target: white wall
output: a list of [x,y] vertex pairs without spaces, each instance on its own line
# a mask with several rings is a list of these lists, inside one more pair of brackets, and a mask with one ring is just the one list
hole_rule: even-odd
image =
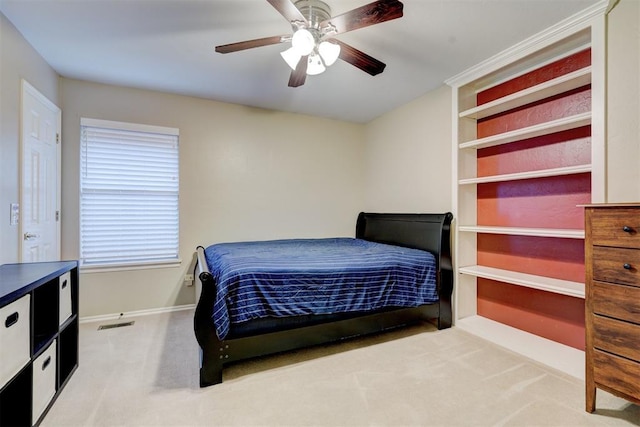
[[60,105],[58,93],[58,75],[26,41],[11,23],[0,12],[0,264],[19,262],[19,229],[17,225],[10,225],[9,218],[10,203],[19,203],[19,134],[21,86],[21,79],[25,79],[56,105]]
[[365,171],[367,175],[365,209],[370,211],[407,212],[428,212],[436,213],[450,211],[452,207],[451,178],[452,174],[451,131],[451,89],[448,85],[442,87],[423,96],[367,124],[366,133],[367,147]]
[[193,289],[183,286],[182,277],[189,265],[196,246],[225,241],[297,237],[354,236],[356,218],[364,203],[364,125],[252,108],[189,97],[85,82],[62,78],[61,83],[64,140],[63,153],[63,257],[78,258],[79,122],[84,117],[180,128],[180,253],[183,267],[103,273],[81,273],[80,314],[86,316],[194,303]]
[[607,105],[607,190],[609,202],[640,202],[640,2],[636,0],[621,0],[608,16]]

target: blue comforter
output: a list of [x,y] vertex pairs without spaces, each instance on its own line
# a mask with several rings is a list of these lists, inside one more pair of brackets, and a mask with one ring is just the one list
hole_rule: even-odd
[[437,301],[435,257],[429,252],[349,238],[330,238],[326,239],[302,239],[215,244],[206,248],[205,253],[209,269],[217,285],[217,291],[213,317],[218,337],[223,340],[233,324],[264,317],[278,317],[374,310],[385,307],[412,307]]

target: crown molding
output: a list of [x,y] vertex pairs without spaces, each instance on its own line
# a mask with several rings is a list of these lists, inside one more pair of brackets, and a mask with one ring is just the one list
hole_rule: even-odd
[[590,26],[593,18],[604,17],[610,7],[610,2],[615,4],[616,0],[600,0],[599,2],[522,41],[453,77],[445,80],[446,84],[453,87],[459,87],[482,77],[539,50]]

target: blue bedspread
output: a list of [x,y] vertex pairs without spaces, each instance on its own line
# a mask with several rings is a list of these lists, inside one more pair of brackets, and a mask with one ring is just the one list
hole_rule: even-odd
[[224,339],[232,324],[269,316],[276,317],[375,310],[384,307],[412,307],[437,301],[435,257],[429,252],[382,244],[351,238],[332,238],[328,239],[302,239],[215,244],[206,248],[205,253],[209,269],[218,285],[213,317],[218,337]]

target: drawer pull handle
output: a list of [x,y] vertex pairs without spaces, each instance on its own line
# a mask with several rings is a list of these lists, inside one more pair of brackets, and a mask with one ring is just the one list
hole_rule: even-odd
[[8,328],[17,323],[19,318],[19,314],[20,313],[16,312],[6,317],[6,321],[5,319],[5,327]]
[[65,289],[67,285],[67,280],[64,280],[61,287],[63,289]]
[[627,233],[633,233],[634,231],[635,230],[631,227],[627,226],[623,226],[622,230]]
[[43,371],[47,368],[51,361],[51,356],[50,356],[46,358],[42,365],[42,371]]
[[623,263],[623,268],[627,270],[631,270],[632,268],[631,264],[627,263],[625,263],[624,265]]

